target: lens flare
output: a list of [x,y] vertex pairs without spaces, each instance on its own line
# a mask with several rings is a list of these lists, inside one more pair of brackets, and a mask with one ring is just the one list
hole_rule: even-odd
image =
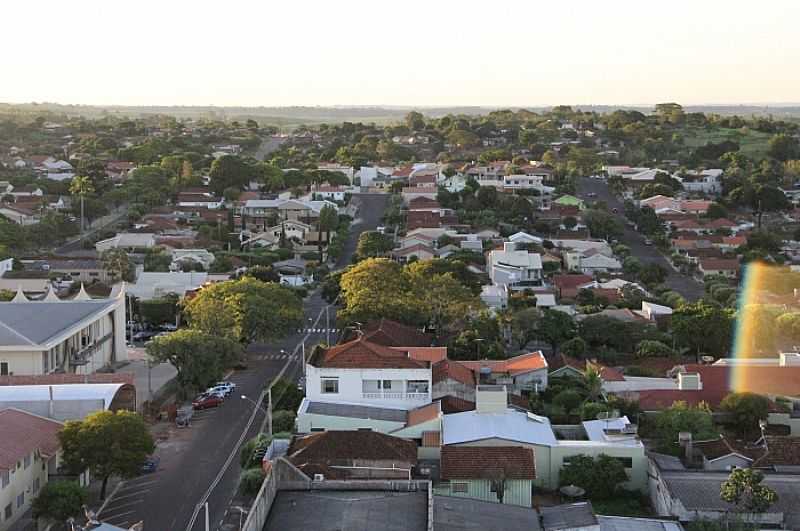
[[757,359],[776,358],[784,345],[778,333],[778,317],[784,314],[798,311],[794,290],[799,286],[800,274],[792,271],[788,268],[759,262],[751,262],[745,268],[738,297],[736,318],[731,355],[736,361],[732,365],[729,384],[731,389],[736,392],[747,390],[751,387],[752,367],[758,363]]

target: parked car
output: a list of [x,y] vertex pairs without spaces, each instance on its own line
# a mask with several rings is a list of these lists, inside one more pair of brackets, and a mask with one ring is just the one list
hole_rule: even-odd
[[153,332],[147,331],[141,331],[134,334],[132,339],[135,341],[145,341],[150,339],[155,335]]
[[141,468],[141,473],[146,474],[155,472],[158,468],[160,462],[160,458],[154,455],[147,458]]
[[219,396],[215,394],[202,394],[195,398],[192,403],[192,407],[196,410],[200,410],[217,407],[221,405],[224,401],[223,397]]
[[649,239],[645,238],[647,239],[644,239],[644,244],[649,246],[653,244],[653,241]]
[[217,386],[206,389],[206,394],[212,394],[220,396],[225,397],[229,396],[234,390],[232,387],[220,386]]
[[588,194],[587,192],[587,197],[592,198],[597,197],[597,193],[593,192],[589,192]]
[[226,390],[226,395],[231,394],[236,388],[236,384],[232,382],[226,381],[220,381],[212,385],[212,388],[222,389]]
[[177,330],[178,328],[176,325],[172,324],[162,324],[159,328],[160,330],[168,332],[172,332]]

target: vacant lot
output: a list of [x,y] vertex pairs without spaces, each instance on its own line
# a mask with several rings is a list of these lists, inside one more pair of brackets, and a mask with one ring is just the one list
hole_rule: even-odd
[[733,141],[738,143],[743,154],[750,158],[757,159],[765,156],[771,135],[770,134],[752,130],[746,128],[736,129],[729,129],[721,128],[709,130],[701,128],[692,128],[687,131],[684,138],[685,145],[692,149],[705,145],[710,142],[717,144],[727,140]]

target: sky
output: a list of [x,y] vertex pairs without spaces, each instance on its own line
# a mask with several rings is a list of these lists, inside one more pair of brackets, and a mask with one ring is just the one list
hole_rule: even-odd
[[669,100],[685,104],[787,103],[800,101],[800,42],[796,28],[800,7],[797,0],[604,0],[543,1],[539,0],[406,0],[400,3],[383,0],[248,0],[129,0],[4,0],[2,10],[3,26],[0,32],[0,102],[45,102],[110,105],[324,106],[331,105],[492,106],[528,106],[562,104],[650,104]]

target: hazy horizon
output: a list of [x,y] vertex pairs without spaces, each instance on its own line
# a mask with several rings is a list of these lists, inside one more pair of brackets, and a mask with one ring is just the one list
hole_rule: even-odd
[[[204,0],[189,4],[146,0],[133,4],[88,0],[78,4],[41,0],[3,6],[8,24],[0,36],[0,43],[8,52],[3,60],[4,80],[0,87],[0,101],[12,103],[49,102],[70,105],[123,106],[315,107],[544,107],[553,105],[648,106],[668,100],[687,105],[792,105],[800,92],[800,40],[795,38],[794,22],[800,15],[800,2],[777,0],[759,4],[743,1],[676,1],[668,5],[622,0],[609,4],[581,0],[564,9],[562,5],[500,1],[488,8],[475,1],[455,3],[411,0],[394,9],[359,0],[344,0],[338,3],[256,4],[235,0],[222,5]],[[28,21],[43,18],[58,22],[32,38]]]

